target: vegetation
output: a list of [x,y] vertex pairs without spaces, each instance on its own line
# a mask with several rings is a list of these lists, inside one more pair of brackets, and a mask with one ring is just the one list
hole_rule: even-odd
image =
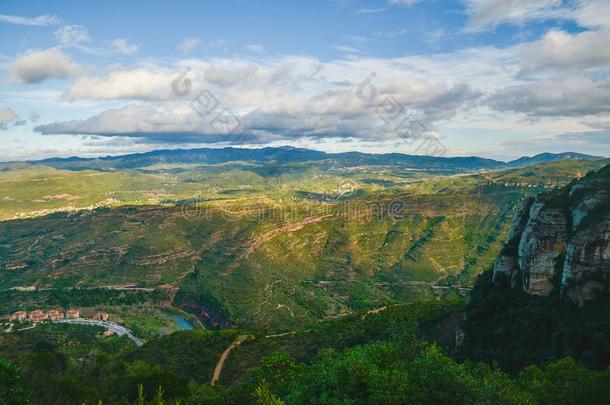
[[[66,288],[118,287],[132,284],[156,288],[166,284],[178,291],[172,304],[197,316],[207,327],[246,326],[284,330],[309,322],[387,304],[456,292],[455,287],[470,287],[478,274],[490,266],[502,246],[513,214],[526,196],[566,182],[601,162],[591,161],[566,161],[501,172],[454,176],[441,172],[407,170],[400,166],[335,166],[322,162],[275,162],[225,163],[202,165],[167,163],[130,169],[138,173],[126,173],[121,170],[99,172],[89,180],[81,180],[93,172],[46,169],[38,165],[19,166],[0,174],[6,181],[0,184],[7,199],[0,201],[0,214],[10,212],[10,203],[31,218],[0,222],[0,289],[15,287],[59,288],[61,292],[39,292],[36,303],[83,305],[133,305],[136,301],[162,300],[153,294],[103,292],[85,290],[70,292]],[[33,218],[27,207],[53,207],[64,210],[82,199],[42,197],[60,195],[59,190],[99,193],[98,202],[116,192],[136,190],[137,198],[126,198],[102,208],[68,213],[60,212]],[[139,198],[153,189],[165,196],[144,201]],[[131,182],[109,181],[108,176]],[[13,303],[6,310],[16,309]]]
[[[514,168],[472,158],[424,161],[416,157],[351,154],[332,156],[289,149],[259,151],[248,157],[244,152],[229,149],[214,155],[208,151],[155,153],[118,158],[53,160],[0,166],[0,316],[21,310],[79,307],[84,314],[102,309],[148,342],[139,349],[127,338],[103,336],[101,329],[76,325],[45,324],[0,335],[0,404],[131,403],[281,404],[448,403],[603,403],[610,393],[608,298],[603,296],[579,309],[554,295],[545,299],[510,290],[501,292],[490,284],[488,269],[504,244],[512,218],[524,201],[544,190],[555,190],[548,198],[565,198],[559,187],[605,163],[598,161],[564,161]],[[166,310],[199,319],[209,330],[180,331]],[[240,335],[249,337],[231,350],[216,386],[209,385],[220,356]],[[456,348],[455,331],[459,324],[466,331],[465,341]],[[469,304],[462,297],[474,285]]]
[[[95,328],[85,329],[64,325],[50,325],[8,337],[31,342],[17,355],[9,356],[14,363],[0,362],[0,369],[13,376],[0,386],[3,396],[6,392],[19,393],[19,399],[9,403],[24,403],[26,397],[34,403],[60,404],[69,403],[157,403],[161,397],[167,402],[219,404],[246,403],[365,403],[498,403],[506,404],[603,403],[609,393],[610,369],[590,370],[568,356],[539,366],[528,366],[517,374],[510,375],[489,364],[455,360],[447,355],[453,345],[440,346],[426,339],[437,339],[438,328],[447,328],[446,320],[463,307],[459,300],[413,303],[314,324],[282,336],[268,336],[254,332],[254,336],[232,352],[221,379],[222,385],[209,386],[211,373],[222,351],[243,331],[186,331],[154,339],[139,350],[131,344],[123,345],[120,338],[101,338]],[[18,346],[14,341],[3,341],[4,357]]]
[[505,370],[512,373],[516,372],[531,364],[541,365],[569,356],[594,369],[602,369],[608,366],[610,359],[610,320],[607,315],[610,311],[610,296],[600,296],[595,300],[587,302],[582,308],[560,296],[557,289],[548,297],[533,296],[525,293],[520,289],[513,289],[492,285],[490,273],[485,273],[480,276],[471,296],[464,328],[466,337],[461,352],[461,357],[491,363],[496,362]]
[[[364,404],[374,403],[393,404],[411,403],[418,404],[495,403],[505,404],[604,403],[609,392],[610,370],[597,372],[586,369],[569,358],[548,365],[542,368],[532,366],[513,378],[485,364],[459,363],[448,357],[435,345],[426,346],[418,350],[408,350],[397,344],[379,343],[350,349],[340,353],[331,350],[323,351],[318,362],[308,365],[297,362],[288,356],[279,354],[266,359],[255,374],[259,380],[254,395],[260,395],[261,386],[265,388],[267,397],[276,398],[289,404],[330,404],[341,403]],[[217,403],[221,403],[226,399],[237,402],[230,390]],[[197,400],[213,403],[209,398],[201,397]],[[247,401],[248,397],[243,395],[242,400]]]
[[[511,288],[509,280],[498,279],[493,284],[490,271],[480,275],[470,297],[465,325],[465,338],[462,356],[474,360],[498,363],[504,370],[514,373],[531,364],[542,364],[569,356],[590,368],[602,369],[610,365],[610,317],[610,296],[605,278],[607,269],[602,259],[589,259],[598,272],[589,277],[600,278],[593,299],[587,300],[581,308],[566,296],[562,280],[564,252],[554,261],[556,266],[552,280],[553,288],[549,296],[544,297],[526,294],[520,287]],[[584,216],[575,231],[584,230],[593,240],[597,238],[604,239],[603,227],[610,214],[610,200],[607,195],[610,188],[610,165],[598,171],[589,173],[580,181],[575,181],[563,188],[538,196],[548,206],[564,211],[566,218],[573,218],[576,207],[584,201],[598,199],[599,203]],[[517,246],[520,234],[516,236],[503,247],[504,253],[518,259]],[[592,249],[608,249],[601,243],[593,244]],[[595,230],[599,223],[603,230]]]
[[70,289],[61,289],[26,291],[13,290],[5,291],[0,296],[0,308],[8,313],[20,310],[24,310],[28,311],[33,309],[58,307],[62,308],[75,307],[92,307],[104,305],[132,305],[148,303],[160,303],[167,299],[167,291],[157,290],[149,292],[145,291],[123,290],[114,290],[98,288],[86,289],[72,288]]

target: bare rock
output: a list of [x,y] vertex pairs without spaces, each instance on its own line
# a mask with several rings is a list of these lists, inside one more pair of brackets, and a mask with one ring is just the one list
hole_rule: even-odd
[[543,201],[537,201],[533,203],[529,213],[529,219],[521,237],[518,250],[518,264],[523,276],[523,288],[527,293],[541,295],[548,295],[554,288],[552,280],[555,272],[556,260],[565,250],[568,241],[567,229],[568,221],[565,214],[559,209],[546,207]]
[[566,249],[566,257],[563,267],[561,285],[562,291],[572,300],[582,306],[584,302],[599,293],[608,291],[610,282],[610,214],[600,221],[592,223],[591,226],[581,229],[574,235]]

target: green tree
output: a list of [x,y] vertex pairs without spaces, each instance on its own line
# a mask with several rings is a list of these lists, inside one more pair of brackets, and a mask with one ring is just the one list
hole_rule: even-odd
[[254,398],[257,405],[284,405],[285,403],[276,396],[270,391],[266,381],[262,381],[256,388],[254,392]]
[[21,385],[21,371],[16,365],[4,360],[0,360],[0,405],[19,405],[28,403],[28,399],[25,391]]
[[603,371],[590,370],[578,364],[571,358],[565,358],[549,364],[543,368],[532,366],[526,368],[519,375],[518,379],[523,389],[529,392],[536,398],[536,402],[542,404],[583,404],[587,403],[596,404],[606,403],[610,397],[610,367]]

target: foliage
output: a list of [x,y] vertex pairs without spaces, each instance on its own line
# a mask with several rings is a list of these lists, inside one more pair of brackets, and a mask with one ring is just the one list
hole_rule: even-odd
[[28,398],[21,384],[21,370],[15,365],[10,362],[0,359],[0,405],[20,405],[28,403]]
[[[480,272],[489,267],[500,250],[516,207],[526,197],[563,183],[604,163],[591,161],[564,161],[510,170],[455,176],[450,175],[468,169],[472,159],[440,160],[455,169],[441,166],[412,171],[401,156],[386,156],[383,162],[376,156],[352,155],[329,157],[308,151],[263,150],[247,161],[232,161],[244,151],[228,151],[221,157],[202,151],[107,159],[52,161],[36,164],[9,165],[0,175],[0,219],[19,218],[0,222],[0,289],[33,286],[61,289],[26,293],[7,291],[1,307],[13,312],[21,303],[35,305],[136,305],[165,299],[160,292],[115,292],[90,287],[137,285],[151,288],[169,284],[178,290],[175,304],[195,315],[210,329],[231,326],[291,329],[313,321],[396,302],[455,293],[454,286],[469,286]],[[355,188],[354,192],[341,193],[346,183]],[[419,164],[427,164],[422,157],[409,157]]]
[[531,364],[541,365],[551,361],[570,356],[593,368],[600,369],[610,365],[610,320],[607,315],[610,311],[610,296],[600,296],[596,299],[588,302],[581,308],[569,301],[561,298],[556,290],[548,297],[533,296],[525,293],[520,289],[512,289],[495,285],[491,281],[490,273],[486,272],[480,276],[470,298],[464,330],[466,335],[461,352],[461,356],[479,361],[496,362],[505,370],[514,373]]
[[[607,397],[610,385],[610,369],[594,371],[582,367],[568,357],[542,368],[530,367],[514,378],[498,370],[483,364],[459,363],[447,356],[436,345],[428,345],[420,351],[413,351],[394,343],[378,343],[352,348],[340,353],[330,349],[321,353],[319,360],[309,365],[296,362],[285,355],[269,357],[255,373],[257,383],[253,384],[255,396],[260,395],[290,404],[368,404],[372,403],[395,404],[459,404],[482,403],[515,404],[556,404],[603,403]],[[232,403],[240,402],[226,392],[224,399],[231,398]]]
[[[278,337],[266,337],[261,334],[232,350],[221,379],[226,386],[210,386],[208,382],[217,359],[240,331],[186,331],[155,339],[140,349],[132,349],[109,356],[103,352],[67,349],[71,340],[55,337],[53,342],[38,338],[19,360],[24,376],[21,385],[35,404],[92,403],[126,403],[149,404],[173,403],[212,404],[363,404],[376,403],[451,404],[492,403],[503,404],[602,403],[609,393],[610,369],[595,371],[586,368],[568,357],[542,366],[529,366],[514,377],[487,363],[459,362],[449,356],[437,345],[426,342],[421,337],[426,330],[435,328],[462,306],[459,302],[440,301],[399,305],[374,313],[356,315],[311,325],[306,329]],[[240,376],[247,372],[247,377],[234,380],[235,367],[241,367]],[[89,340],[87,345],[96,345],[95,340]],[[50,331],[59,325],[48,325]]]
[[[447,177],[474,165],[495,164],[464,159],[428,162],[435,170],[410,171],[401,156],[389,156],[386,163],[356,153],[332,160],[308,153],[308,161],[299,160],[299,151],[269,149],[253,160],[228,162],[209,154],[190,156],[144,154],[130,157],[44,162],[54,168],[28,164],[0,173],[0,192],[8,197],[0,201],[0,219],[21,215],[22,219],[0,222],[0,289],[0,307],[7,312],[20,308],[67,306],[118,308],[127,323],[159,304],[179,306],[215,329],[236,326],[246,330],[188,331],[157,338],[152,332],[148,343],[139,350],[123,337],[102,338],[98,329],[67,325],[42,325],[30,330],[0,335],[0,356],[15,363],[0,362],[0,394],[21,404],[29,398],[34,404],[105,403],[307,404],[492,403],[506,404],[601,403],[608,398],[610,346],[607,296],[578,309],[555,296],[545,300],[513,291],[501,294],[489,284],[488,276],[479,278],[468,308],[463,350],[452,358],[450,344],[442,348],[421,338],[453,334],[454,321],[464,308],[453,287],[470,285],[493,261],[501,247],[516,207],[524,198],[564,183],[599,162],[563,162],[505,171]],[[208,384],[217,359],[239,333],[256,336],[232,350],[217,386]],[[159,328],[157,311],[135,323],[137,333]],[[149,292],[109,290],[133,284],[154,288],[169,284],[171,288]],[[336,190],[347,181],[357,184],[358,191],[345,196]],[[21,292],[7,288],[32,285],[56,289]],[[199,203],[195,216],[186,215],[192,202]],[[241,154],[228,150],[229,160]]]
[[187,331],[177,332],[170,335],[154,339],[137,351],[133,352],[126,356],[127,361],[145,361],[147,365],[155,365],[166,371],[170,371],[187,380],[191,379],[201,383],[209,381],[212,376],[212,372],[220,355],[237,336],[238,332],[232,330],[214,331]]

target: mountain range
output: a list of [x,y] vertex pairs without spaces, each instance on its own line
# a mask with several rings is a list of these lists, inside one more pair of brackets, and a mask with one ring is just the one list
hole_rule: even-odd
[[53,158],[29,162],[50,166],[58,169],[77,170],[91,169],[96,170],[111,170],[140,168],[160,164],[217,164],[233,162],[287,163],[310,162],[324,162],[330,165],[342,167],[365,165],[385,165],[426,170],[437,170],[460,171],[506,169],[523,167],[535,164],[566,160],[585,160],[589,161],[605,159],[602,157],[570,152],[554,154],[544,153],[529,157],[524,157],[511,161],[505,162],[473,156],[465,157],[450,157],[411,155],[398,153],[374,154],[357,152],[329,153],[307,149],[284,146],[285,147],[267,147],[258,149],[236,148],[209,148],[162,150],[124,155],[93,158],[70,157],[66,158]]

